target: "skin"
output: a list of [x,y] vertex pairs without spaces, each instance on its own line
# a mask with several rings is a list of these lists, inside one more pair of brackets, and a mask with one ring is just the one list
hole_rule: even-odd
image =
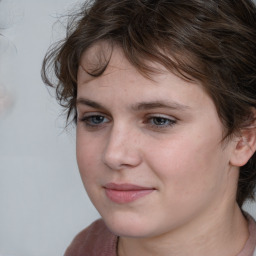
[[[231,256],[239,253],[249,236],[247,223],[235,201],[239,168],[249,158],[249,153],[241,156],[244,147],[235,135],[228,142],[222,143],[224,131],[212,100],[199,83],[190,83],[165,70],[160,74],[154,75],[153,81],[142,76],[125,58],[120,48],[114,48],[110,62],[103,75],[95,78],[86,73],[97,59],[99,47],[94,46],[82,56],[77,78],[78,82],[77,111],[78,115],[77,130],[77,159],[80,172],[84,185],[90,198],[111,231],[120,236],[118,248],[119,256],[160,255],[158,256],[213,255]],[[108,198],[104,186],[108,183],[127,183],[152,188],[154,192],[128,203],[116,203]]]

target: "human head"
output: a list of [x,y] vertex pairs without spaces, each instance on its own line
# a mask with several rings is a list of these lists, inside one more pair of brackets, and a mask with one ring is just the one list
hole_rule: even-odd
[[[234,134],[253,126],[255,119],[253,110],[256,106],[256,8],[250,0],[225,0],[221,1],[213,0],[206,1],[200,0],[111,0],[105,1],[97,0],[86,2],[79,13],[72,16],[68,28],[66,39],[50,50],[45,58],[42,71],[43,80],[49,85],[56,87],[57,97],[61,105],[67,109],[67,116],[76,119],[77,72],[82,54],[95,44],[103,41],[108,43],[108,49],[99,47],[95,63],[91,63],[91,67],[87,72],[96,77],[103,74],[111,57],[111,49],[116,46],[121,47],[128,61],[139,71],[149,79],[153,79],[154,73],[162,72],[150,64],[156,63],[187,80],[199,81],[213,100],[224,129],[223,140],[227,139]],[[256,155],[254,154],[247,164],[241,167],[238,185],[237,202],[241,206],[246,199],[253,198],[253,192],[256,181]],[[47,73],[52,64],[57,78],[57,83],[51,82]]]

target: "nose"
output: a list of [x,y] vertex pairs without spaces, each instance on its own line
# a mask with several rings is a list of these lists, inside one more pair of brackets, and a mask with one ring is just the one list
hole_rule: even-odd
[[130,129],[126,128],[121,128],[113,127],[109,135],[105,149],[103,155],[103,163],[113,170],[119,170],[127,168],[132,168],[137,166],[141,163],[142,159],[141,153],[139,147],[138,135]]

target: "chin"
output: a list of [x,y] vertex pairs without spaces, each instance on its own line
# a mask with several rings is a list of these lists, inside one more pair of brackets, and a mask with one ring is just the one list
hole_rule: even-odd
[[116,235],[122,237],[123,237],[142,238],[152,236],[152,233],[150,236],[150,232],[149,232],[142,227],[140,227],[132,225],[114,225],[108,224],[106,221],[106,224],[110,231]]
[[153,221],[147,221],[144,219],[132,216],[126,216],[122,215],[118,216],[113,216],[109,217],[103,216],[103,219],[106,225],[112,233],[113,233],[118,236],[125,237],[132,237],[137,238],[150,237],[156,235],[154,231],[157,231],[152,227],[154,226],[152,222]]

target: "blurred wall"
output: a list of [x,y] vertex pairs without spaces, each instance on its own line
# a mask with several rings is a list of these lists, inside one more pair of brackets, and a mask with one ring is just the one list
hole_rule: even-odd
[[41,80],[40,73],[42,59],[50,43],[56,40],[56,36],[63,36],[65,30],[59,25],[52,27],[58,15],[66,12],[75,2],[70,0],[0,0],[0,58],[0,194],[0,256],[52,256],[63,255],[64,251],[75,235],[98,216],[87,197],[80,179],[75,158],[75,141],[74,130],[69,132],[64,130],[64,119],[61,115],[61,110],[55,101],[50,95]]
[[[56,36],[62,36],[64,32],[60,26],[51,27],[59,14],[63,14],[74,5],[74,1],[68,0],[0,0],[0,34],[4,35],[0,37],[0,256],[53,256],[62,255],[75,234],[99,216],[89,201],[80,180],[75,158],[75,137],[74,130],[64,131],[64,119],[61,115],[61,110],[55,101],[49,94],[40,78],[40,68],[43,57],[50,43],[56,40]],[[245,207],[256,217],[256,209],[255,204],[249,204]]]

